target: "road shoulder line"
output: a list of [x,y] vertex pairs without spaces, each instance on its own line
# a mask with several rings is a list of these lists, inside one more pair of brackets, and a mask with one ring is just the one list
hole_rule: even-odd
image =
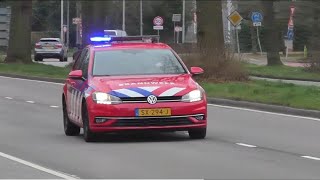
[[24,165],[38,170],[55,176],[60,178],[67,179],[77,179],[77,178],[67,174],[52,170],[36,164],[32,163],[16,157],[6,154],[2,152],[0,152],[0,156],[2,157],[10,160]]

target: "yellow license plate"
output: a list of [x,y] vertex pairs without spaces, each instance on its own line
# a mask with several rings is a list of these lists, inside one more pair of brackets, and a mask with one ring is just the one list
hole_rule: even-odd
[[163,116],[171,116],[171,109],[169,108],[158,108],[154,109],[136,109],[136,116],[145,117]]

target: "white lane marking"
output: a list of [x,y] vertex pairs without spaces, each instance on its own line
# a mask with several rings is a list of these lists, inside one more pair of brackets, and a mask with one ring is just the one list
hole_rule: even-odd
[[59,106],[57,106],[52,105],[52,106],[49,107],[53,108],[59,108]]
[[251,109],[235,107],[231,106],[227,106],[211,104],[207,104],[210,106],[221,108],[231,109],[245,111],[260,113],[268,114],[273,115],[289,117],[293,118],[297,118],[309,120],[316,121],[320,122],[320,119],[318,118],[314,118],[302,116],[290,115],[288,114],[276,113],[265,111]]
[[27,103],[34,104],[36,102],[32,101],[26,101]]
[[237,145],[251,148],[257,148],[257,146],[243,143],[236,143]]
[[78,179],[75,177],[70,175],[49,169],[33,163],[29,162],[13,156],[0,152],[0,156],[5,158],[19,163],[30,167],[38,170],[55,176],[58,177],[65,179]]
[[313,160],[320,161],[320,158],[309,156],[300,156],[303,158],[309,159]]
[[28,81],[34,82],[45,83],[50,84],[61,85],[65,85],[62,83],[57,83],[44,81],[36,80],[32,80],[20,78],[14,78],[10,77],[0,76],[0,78],[11,79],[19,80]]
[[10,100],[14,99],[11,97],[5,97],[6,99]]

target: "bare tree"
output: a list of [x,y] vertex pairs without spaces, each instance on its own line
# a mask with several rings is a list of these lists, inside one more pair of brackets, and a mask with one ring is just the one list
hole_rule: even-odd
[[269,66],[274,65],[282,65],[282,62],[281,62],[279,53],[280,41],[278,26],[277,27],[274,12],[274,4],[275,0],[270,0],[266,1],[261,1],[264,11],[264,16],[266,36],[265,45],[267,53],[267,58],[268,64]]
[[7,56],[5,60],[6,63],[20,62],[25,63],[32,63],[31,54],[31,28],[32,6],[32,0],[22,0],[18,1],[10,1],[12,10],[10,28],[9,41],[8,45]]
[[198,14],[197,12],[198,22],[198,46],[202,52],[209,53],[207,52],[212,52],[219,53],[224,55],[225,50],[224,41],[223,23],[222,16],[222,5],[221,0],[198,0],[197,2]]

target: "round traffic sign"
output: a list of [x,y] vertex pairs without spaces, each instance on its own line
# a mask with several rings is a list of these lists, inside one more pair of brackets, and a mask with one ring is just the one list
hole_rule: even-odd
[[259,12],[253,12],[251,17],[252,21],[256,23],[257,22],[262,22],[263,18],[262,14]]
[[155,26],[162,26],[164,22],[163,18],[159,16],[158,16],[154,18],[153,22]]

